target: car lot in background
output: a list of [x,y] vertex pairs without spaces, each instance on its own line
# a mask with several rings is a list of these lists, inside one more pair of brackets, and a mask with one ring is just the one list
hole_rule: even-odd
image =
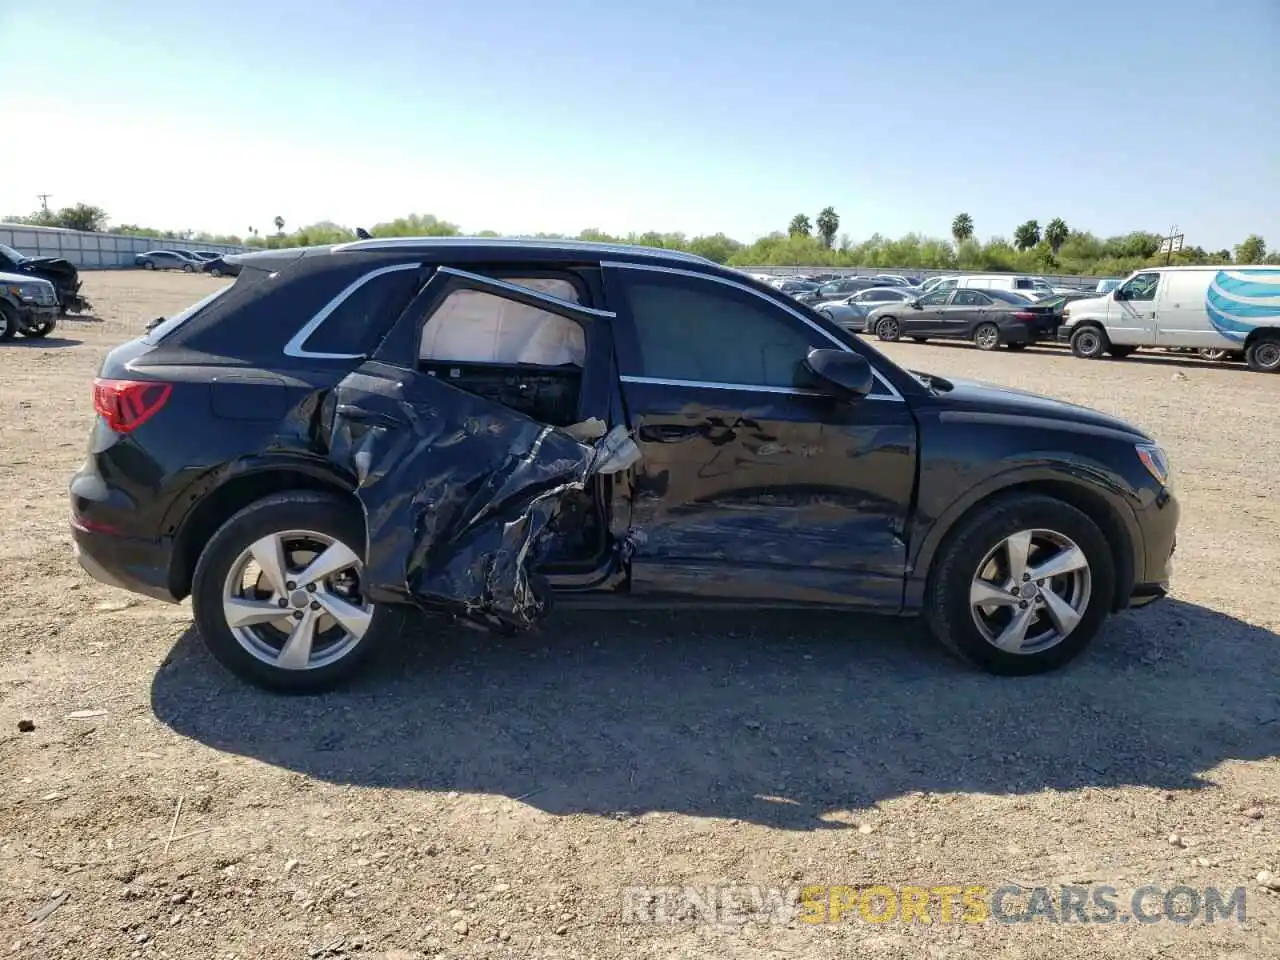
[[156,249],[141,253],[135,256],[135,265],[144,269],[153,270],[178,270],[189,273],[202,272],[204,262],[184,252],[168,249]]
[[919,288],[899,286],[872,287],[857,292],[843,299],[829,300],[814,305],[814,309],[819,313],[847,328],[859,332],[863,331],[866,318],[870,311],[887,304],[907,302],[920,296]]
[[1039,308],[1021,295],[1007,290],[947,289],[939,288],[918,298],[900,303],[883,305],[868,313],[864,329],[889,342],[907,338],[921,343],[930,339],[967,340],[982,350],[993,350],[1002,345],[1012,349],[1021,349],[1032,343],[1053,336],[1053,313],[1051,308]]

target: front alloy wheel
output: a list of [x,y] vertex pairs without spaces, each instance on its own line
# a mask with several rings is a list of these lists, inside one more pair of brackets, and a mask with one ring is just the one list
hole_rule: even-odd
[[877,323],[876,330],[878,336],[882,341],[891,342],[895,342],[899,340],[901,335],[901,329],[897,319],[890,317],[881,320]]
[[970,605],[974,623],[984,638],[1000,650],[1019,655],[1041,652],[1065,640],[1079,624],[1090,599],[1092,579],[1089,563],[1082,550],[1069,537],[1051,530],[1019,530],[989,551],[979,564],[970,584]]
[[1042,494],[1010,492],[978,506],[958,522],[929,564],[924,610],[930,630],[941,643],[979,667],[998,674],[1030,674],[1051,670],[1068,662],[1087,647],[1111,609],[1116,588],[1115,561],[1105,534],[1091,517],[1069,503]]

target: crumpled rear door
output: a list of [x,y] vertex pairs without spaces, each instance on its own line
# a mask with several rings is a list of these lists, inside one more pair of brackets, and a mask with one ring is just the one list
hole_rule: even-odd
[[593,441],[575,439],[574,430],[548,426],[502,404],[464,391],[407,364],[382,359],[382,351],[343,379],[329,396],[329,456],[355,478],[357,495],[365,511],[367,533],[365,591],[374,602],[408,601],[489,624],[525,630],[537,624],[548,611],[549,591],[533,571],[540,539],[567,494],[583,489],[595,476],[626,471],[641,455],[621,423]]

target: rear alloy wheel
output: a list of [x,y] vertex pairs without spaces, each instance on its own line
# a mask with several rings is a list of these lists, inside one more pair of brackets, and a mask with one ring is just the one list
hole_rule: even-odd
[[184,272],[189,273],[193,273],[195,269],[192,264],[185,264],[183,268]]
[[372,604],[364,594],[363,563],[358,551],[364,537],[359,514],[335,496],[300,492],[270,496],[243,509],[219,528],[198,560],[192,591],[195,620],[206,646],[223,665],[254,685],[289,692],[313,692],[328,689],[353,677],[389,634],[390,611]]
[[1085,359],[1100,359],[1107,351],[1110,346],[1108,338],[1104,332],[1095,326],[1087,326],[1077,329],[1071,336],[1070,345],[1074,356]]
[[901,336],[901,330],[899,322],[896,318],[888,317],[878,321],[876,325],[876,331],[877,335],[882,341],[891,342],[898,342]]
[[1000,344],[1000,335],[998,327],[993,323],[986,322],[978,325],[973,332],[972,338],[975,346],[984,351],[996,350]]
[[150,270],[154,270],[155,266],[152,261],[146,260],[148,261],[144,261],[142,265],[144,269]]
[[210,275],[215,278],[220,278],[223,274],[221,269],[217,267],[214,267],[209,270]]
[[1246,354],[1246,359],[1250,369],[1259,372],[1275,372],[1280,371],[1280,339],[1274,339],[1267,336],[1256,340],[1247,347]]
[[926,597],[926,614],[933,634],[948,647],[984,669],[1000,674],[1031,674],[1055,668],[1076,657],[1093,638],[1110,609],[1115,588],[1114,560],[1103,533],[1087,515],[1060,500],[1037,494],[1020,494],[998,500],[968,519],[942,549],[931,572]]

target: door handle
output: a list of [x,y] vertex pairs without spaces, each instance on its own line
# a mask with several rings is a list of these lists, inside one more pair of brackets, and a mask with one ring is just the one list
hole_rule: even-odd
[[678,442],[691,439],[701,434],[701,428],[697,426],[670,424],[655,424],[642,426],[639,431],[640,440],[648,442],[661,443]]

